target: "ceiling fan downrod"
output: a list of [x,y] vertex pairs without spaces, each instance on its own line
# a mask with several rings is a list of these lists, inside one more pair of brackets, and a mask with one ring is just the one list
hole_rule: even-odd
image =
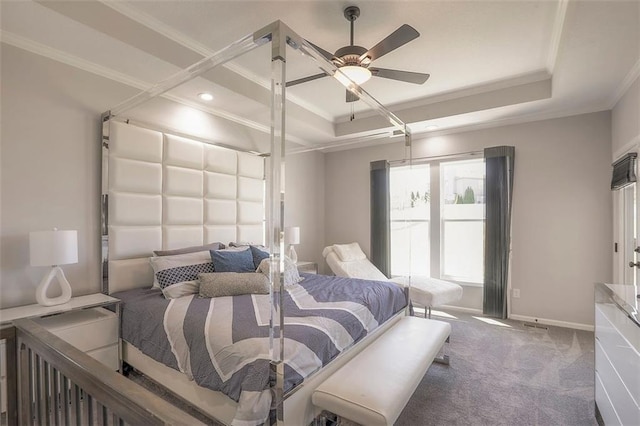
[[350,45],[353,46],[354,44],[354,23],[356,19],[360,16],[360,11],[359,7],[355,6],[350,6],[344,9],[344,15],[346,19],[350,22]]

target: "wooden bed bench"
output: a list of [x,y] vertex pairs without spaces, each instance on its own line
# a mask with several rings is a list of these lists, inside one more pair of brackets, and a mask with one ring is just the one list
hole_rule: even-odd
[[317,407],[360,424],[369,426],[384,425],[393,425],[431,364],[449,337],[451,329],[450,324],[440,321],[408,316],[399,321],[362,352],[357,355],[344,366],[333,374],[316,389],[312,396],[313,404]]

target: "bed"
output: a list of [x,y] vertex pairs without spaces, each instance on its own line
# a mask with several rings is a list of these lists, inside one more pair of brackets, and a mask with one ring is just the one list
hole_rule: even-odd
[[[112,294],[123,301],[122,320],[122,336],[125,341],[147,356],[184,374],[198,385],[224,394],[238,404],[232,424],[260,424],[267,420],[272,400],[270,389],[269,311],[270,305],[269,295],[249,294],[216,298],[204,298],[193,295],[168,300],[163,297],[160,290],[140,288]],[[397,314],[404,312],[406,296],[401,288],[389,283],[307,274],[302,274],[304,279],[300,283],[288,287],[284,293],[285,325],[285,376],[284,393],[290,393],[293,389]]]
[[[285,72],[285,49],[314,62],[317,68],[331,75],[337,68],[281,22],[276,22],[103,114],[103,190],[102,195],[103,291],[123,300],[122,322],[123,360],[207,414],[225,424],[254,425],[266,422],[296,425],[309,424],[318,414],[311,402],[311,393],[320,383],[408,313],[407,291],[387,282],[359,280],[303,274],[300,282],[287,283],[284,237],[284,158],[286,149]],[[185,105],[174,105],[182,85],[197,87],[204,73],[252,49],[268,45],[272,101],[256,107],[256,116],[267,121],[267,132],[256,137],[255,128],[232,132],[217,138],[206,137],[192,125],[181,127],[174,119]],[[155,252],[204,246],[216,242],[261,245],[269,254],[268,293],[206,298],[195,292],[170,299],[153,285],[159,277],[150,264]],[[379,113],[410,141],[407,127],[358,86],[347,87]],[[220,125],[220,113],[208,117],[207,126]],[[252,143],[235,143],[238,138]]]

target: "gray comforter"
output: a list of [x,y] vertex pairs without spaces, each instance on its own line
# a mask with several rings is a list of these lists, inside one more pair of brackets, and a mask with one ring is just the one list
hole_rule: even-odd
[[[267,419],[271,405],[270,378],[269,331],[270,306],[268,295],[248,295],[214,298],[200,298],[196,294],[167,301],[157,289],[137,289],[112,295],[123,300],[122,323],[122,337],[152,358],[189,376],[199,385],[225,394],[239,403],[233,425],[259,425]],[[306,274],[301,274],[306,278],[298,284],[287,288],[284,297],[285,327],[285,391],[291,389],[406,306],[407,299],[404,291],[393,283]]]

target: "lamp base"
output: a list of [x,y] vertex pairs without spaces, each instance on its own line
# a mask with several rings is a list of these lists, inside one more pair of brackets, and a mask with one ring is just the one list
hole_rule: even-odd
[[[54,266],[42,280],[36,291],[36,297],[37,303],[43,306],[52,306],[66,303],[71,299],[72,291],[71,287],[62,270],[59,266]],[[49,298],[46,294],[48,289],[52,283],[55,276],[63,293],[59,297]]]
[[297,263],[298,259],[298,257],[293,244],[289,246],[289,251],[288,256],[292,261],[294,264]]

